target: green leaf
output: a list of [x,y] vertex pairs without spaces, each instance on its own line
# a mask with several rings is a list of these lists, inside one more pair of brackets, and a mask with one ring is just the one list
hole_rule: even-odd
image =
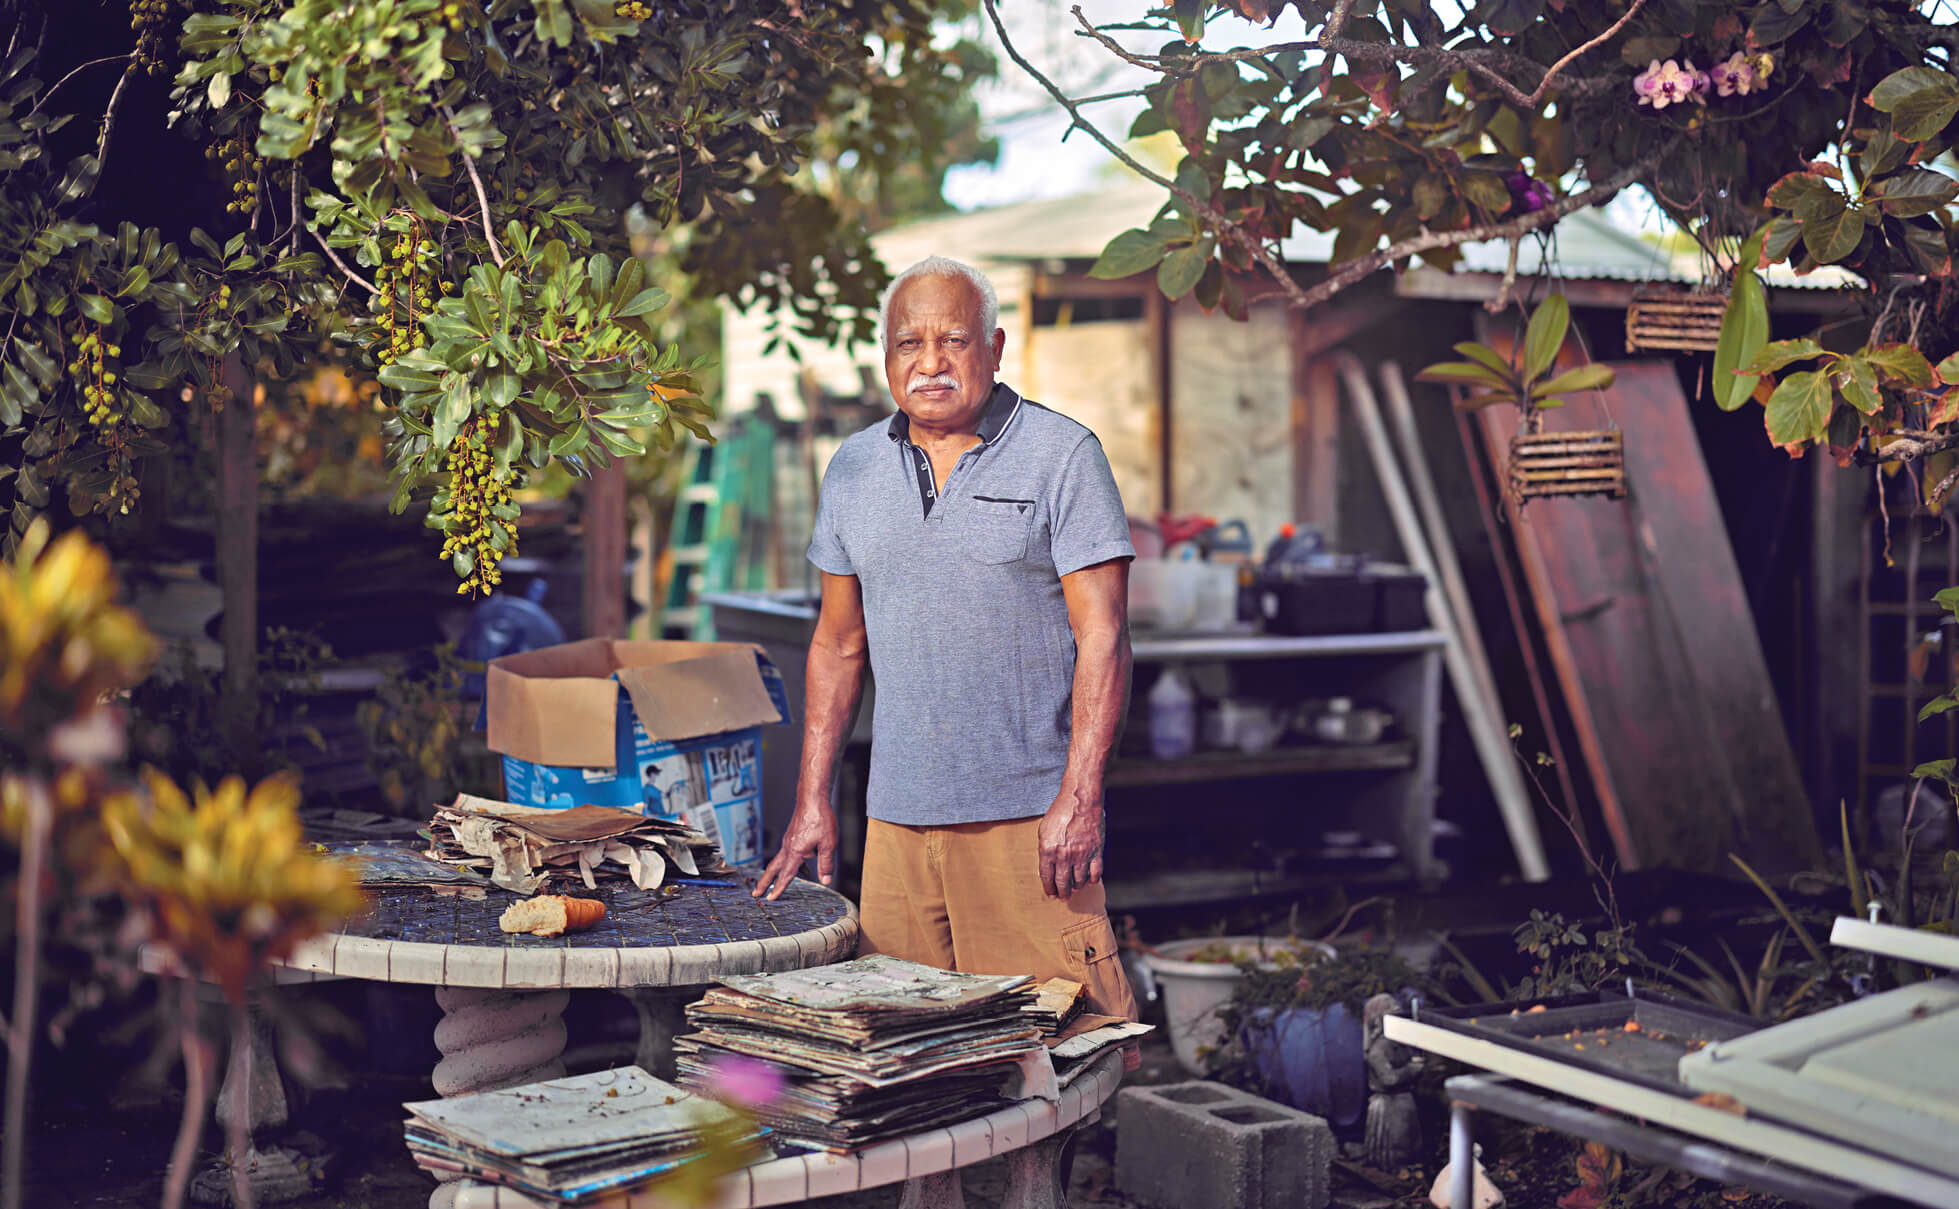
[[1443,362],[1427,366],[1415,375],[1416,382],[1458,383],[1493,388],[1508,388],[1512,385],[1508,377],[1485,365],[1469,362]]
[[1803,243],[1811,258],[1822,264],[1834,263],[1850,255],[1856,248],[1866,228],[1861,216],[1844,206],[1823,209],[1812,217],[1799,213]]
[[1945,383],[1953,383],[1959,376],[1959,352],[1954,352],[1939,362],[1934,371],[1938,381]]
[[1959,194],[1959,181],[1932,169],[1913,167],[1898,175],[1877,181],[1872,190],[1883,213],[1896,217],[1913,217],[1930,213],[1943,207]]
[[1525,339],[1524,375],[1527,380],[1537,379],[1551,368],[1565,339],[1569,323],[1569,304],[1564,295],[1554,293],[1546,296],[1532,315],[1527,328]]
[[1792,11],[1781,4],[1764,4],[1757,10],[1749,31],[1754,44],[1766,47],[1780,42],[1807,24],[1811,15],[1807,9],[1799,5]]
[[116,315],[116,308],[108,298],[95,294],[78,295],[76,300],[78,308],[85,317],[97,323],[106,324],[113,322]]
[[1194,44],[1201,40],[1205,26],[1205,13],[1209,5],[1209,0],[1173,0],[1173,12],[1181,33],[1185,42]]
[[1817,371],[1805,371],[1789,375],[1780,382],[1768,401],[1766,423],[1770,438],[1777,445],[1800,444],[1820,438],[1826,433],[1835,397],[1826,375]]
[[1843,358],[1838,364],[1835,384],[1847,402],[1858,411],[1872,416],[1883,406],[1875,372],[1867,360],[1861,357]]
[[1933,383],[1933,370],[1922,353],[1913,346],[1898,341],[1864,351],[1863,355],[1880,377],[1901,382],[1914,387],[1927,387]]
[[1164,258],[1167,242],[1144,230],[1132,229],[1120,233],[1106,246],[1095,264],[1089,271],[1089,276],[1101,279],[1119,279],[1156,267]]
[[438,364],[433,370],[410,362],[405,356],[396,360],[382,368],[376,376],[384,386],[410,394],[433,391],[439,386],[442,369]]
[[140,427],[153,430],[166,426],[169,422],[168,414],[160,407],[147,397],[139,394],[125,395],[129,416]]
[[1771,185],[1767,192],[1766,197],[1770,204],[1780,209],[1794,209],[1797,204],[1805,199],[1829,195],[1841,196],[1840,192],[1831,186],[1825,177],[1805,169],[1786,174]]
[[1764,288],[1759,276],[1749,267],[1737,270],[1714,356],[1712,370],[1712,388],[1717,406],[1726,411],[1736,410],[1750,397],[1759,379],[1759,374],[1736,372],[1752,363],[1762,348],[1770,328]]
[[1493,172],[1472,171],[1463,173],[1461,184],[1463,194],[1471,202],[1493,216],[1500,215],[1510,207],[1512,200],[1508,188],[1503,179]]
[[1486,366],[1507,378],[1514,373],[1514,368],[1506,358],[1491,347],[1475,342],[1466,341],[1457,343],[1452,346],[1457,353],[1470,360]]
[[1915,767],[1910,774],[1914,779],[1936,779],[1951,782],[1955,780],[1955,769],[1959,769],[1959,760],[1949,758],[1922,763]]
[[1922,722],[1932,717],[1941,715],[1959,707],[1959,697],[1947,694],[1927,702],[1918,712],[1917,721]]
[[1796,361],[1822,356],[1826,351],[1814,339],[1804,338],[1771,342],[1761,347],[1757,355],[1745,365],[1744,372],[1758,375],[1778,371]]
[[1440,173],[1427,173],[1417,180],[1412,189],[1412,197],[1417,217],[1426,222],[1440,214],[1449,200],[1449,188],[1446,180]]
[[1567,371],[1546,382],[1535,387],[1531,392],[1533,399],[1585,391],[1604,389],[1612,384],[1615,375],[1611,368],[1601,363],[1590,363]]
[[1163,259],[1158,271],[1158,287],[1165,296],[1173,299],[1181,297],[1194,288],[1210,261],[1211,241],[1207,239],[1172,251]]
[[1940,591],[1932,598],[1933,602],[1959,617],[1959,587],[1950,587]]
[[615,312],[615,317],[620,318],[632,317],[661,309],[669,303],[671,296],[667,291],[658,287],[649,287],[638,292],[626,305]]
[[1873,88],[1866,100],[1873,108],[1891,115],[1893,128],[1898,137],[1914,142],[1926,141],[1939,134],[1959,110],[1959,82],[1946,72],[1927,66],[1911,66],[1894,72]]
[[1514,37],[1522,34],[1538,21],[1545,7],[1545,0],[1484,0],[1476,9],[1475,15],[1497,33],[1507,37]]

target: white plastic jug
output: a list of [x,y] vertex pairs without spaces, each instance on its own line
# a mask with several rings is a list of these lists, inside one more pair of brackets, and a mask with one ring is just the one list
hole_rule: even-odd
[[1195,694],[1179,670],[1172,664],[1164,669],[1148,695],[1150,744],[1153,755],[1160,759],[1178,759],[1189,755],[1195,750],[1197,722]]

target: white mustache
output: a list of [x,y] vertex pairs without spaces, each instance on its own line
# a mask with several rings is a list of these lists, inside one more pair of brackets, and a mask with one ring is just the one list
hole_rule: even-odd
[[948,373],[933,376],[915,375],[908,382],[907,393],[935,387],[942,387],[955,390],[959,389],[959,383],[954,375]]

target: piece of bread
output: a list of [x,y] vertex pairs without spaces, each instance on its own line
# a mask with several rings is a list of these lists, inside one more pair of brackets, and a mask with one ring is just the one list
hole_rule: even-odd
[[551,937],[592,927],[604,917],[606,910],[603,902],[560,895],[546,895],[513,904],[503,912],[499,920],[499,928],[506,933],[529,933],[543,937]]

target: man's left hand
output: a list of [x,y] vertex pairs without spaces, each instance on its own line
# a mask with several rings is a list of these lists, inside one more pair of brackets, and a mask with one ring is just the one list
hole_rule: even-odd
[[1038,829],[1040,872],[1044,891],[1048,896],[1065,899],[1081,888],[1100,881],[1103,875],[1104,818],[1101,793],[1065,785],[1042,819]]

